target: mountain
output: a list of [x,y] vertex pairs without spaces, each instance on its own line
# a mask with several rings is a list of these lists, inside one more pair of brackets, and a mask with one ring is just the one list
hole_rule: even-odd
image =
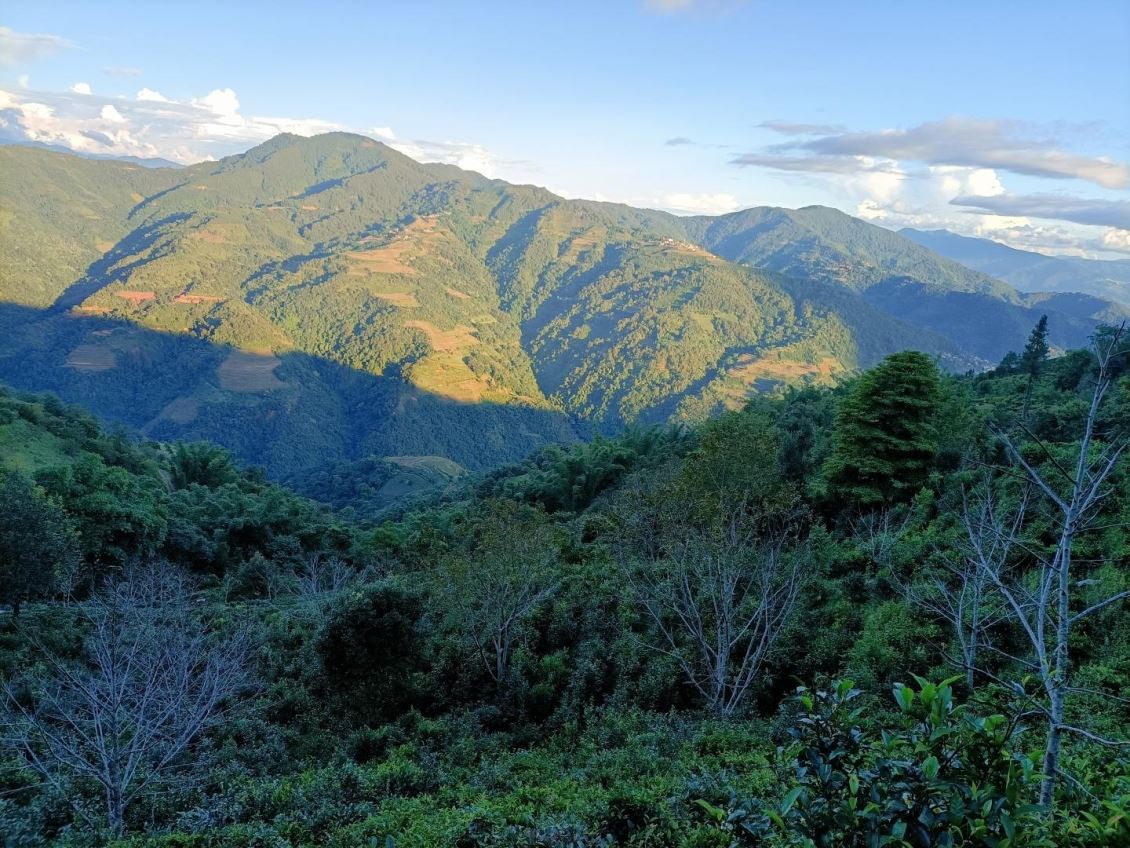
[[720,216],[687,219],[690,236],[721,257],[832,286],[841,286],[859,294],[871,306],[910,325],[941,335],[967,354],[993,364],[1018,345],[1043,313],[1049,314],[1053,328],[1052,341],[1061,349],[1084,343],[1095,322],[1118,320],[1130,310],[1099,299],[1077,299],[1061,304],[1042,295],[1023,295],[1002,281],[948,259],[893,232],[825,207],[808,207],[796,210],[761,207]]
[[160,157],[141,157],[128,155],[102,154],[75,151],[62,145],[5,137],[0,129],[0,145],[14,145],[23,146],[63,153],[89,159],[107,161],[116,161],[148,168],[171,168],[178,169],[185,166],[180,163]]
[[999,278],[1025,292],[1083,293],[1130,306],[1130,260],[1091,260],[1077,257],[1053,256],[1018,249],[987,239],[962,236],[943,229],[926,231],[906,228],[899,231],[899,235],[966,266]]
[[902,348],[928,351],[954,371],[983,367],[1020,346],[1041,313],[1049,312],[1053,345],[1082,344],[1097,321],[1118,311],[1105,301],[1030,301],[1005,283],[952,262],[897,235],[830,209],[755,209],[716,218],[686,218],[613,204],[565,200],[541,188],[508,184],[445,165],[419,163],[369,138],[335,132],[309,139],[283,134],[241,155],[174,170],[87,159],[24,147],[0,147],[0,252],[0,378],[23,389],[52,390],[154,439],[211,439],[278,476],[373,457],[440,457],[473,471],[520,458],[543,445],[637,422],[698,419],[789,383],[829,384]]

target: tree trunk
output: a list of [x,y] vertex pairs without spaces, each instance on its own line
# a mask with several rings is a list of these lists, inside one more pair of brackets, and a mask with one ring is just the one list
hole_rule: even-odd
[[1060,542],[1057,581],[1055,649],[1053,667],[1044,673],[1052,676],[1046,685],[1049,695],[1049,725],[1043,765],[1043,776],[1040,793],[1040,803],[1049,807],[1053,804],[1058,779],[1061,730],[1065,717],[1065,706],[1069,669],[1070,600],[1071,558],[1076,517],[1074,506],[1067,514]]
[[111,832],[115,837],[121,837],[124,832],[124,799],[119,788],[114,787],[106,789],[108,821]]
[[1060,688],[1056,687],[1051,698],[1049,726],[1043,763],[1043,777],[1041,783],[1039,799],[1040,804],[1049,808],[1053,804],[1057,782],[1061,735],[1060,726],[1063,720],[1064,702],[1063,694]]

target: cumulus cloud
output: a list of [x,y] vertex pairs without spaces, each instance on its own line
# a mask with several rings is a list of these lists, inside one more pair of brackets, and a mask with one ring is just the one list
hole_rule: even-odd
[[92,94],[92,90],[90,84],[86,82],[77,82],[69,89],[74,93],[84,95],[88,95]]
[[741,208],[741,204],[734,195],[726,193],[671,193],[663,196],[659,205],[663,208],[677,214],[690,214],[717,215],[732,212]]
[[42,33],[23,33],[14,31],[7,27],[0,27],[0,67],[10,67],[28,62],[74,47],[74,43],[58,35]]
[[482,145],[458,141],[433,141],[417,139],[413,140],[396,141],[390,140],[390,146],[402,153],[420,162],[450,164],[466,170],[475,171],[489,178],[496,177],[499,166],[505,162]]
[[991,197],[969,196],[959,196],[951,200],[951,204],[998,215],[1061,220],[1085,225],[1111,227],[1125,230],[1130,228],[1130,201],[1081,198],[1061,195],[1039,194],[1027,195],[999,194]]
[[859,156],[920,163],[930,166],[957,166],[994,169],[1034,177],[1083,180],[1108,188],[1130,188],[1130,166],[1104,156],[1088,156],[1063,149],[1055,139],[1035,137],[1031,127],[1020,122],[953,117],[925,123],[909,129],[832,133],[801,141],[795,140],[772,146],[768,150],[737,157],[733,163],[789,170],[822,172],[847,170]]
[[101,119],[111,124],[122,124],[127,123],[127,119],[122,115],[114,105],[108,105],[102,107],[100,114]]
[[1101,246],[1107,250],[1121,253],[1130,254],[1130,229],[1113,229],[1104,233],[1101,239]]
[[308,135],[344,128],[338,124],[314,118],[277,118],[242,115],[237,94],[231,89],[218,89],[188,101],[174,101],[150,89],[142,88],[134,99],[100,97],[76,92],[29,92],[0,88],[0,119],[4,120],[0,130],[8,140],[60,145],[81,152],[94,152],[146,157],[162,157],[186,163],[213,158],[242,150],[282,132]]
[[390,141],[396,139],[396,136],[392,128],[387,126],[383,127],[375,127],[370,131],[379,138]]

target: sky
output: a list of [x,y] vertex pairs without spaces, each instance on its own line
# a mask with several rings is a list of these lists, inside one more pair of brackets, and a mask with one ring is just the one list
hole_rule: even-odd
[[606,0],[602,2],[260,2],[245,0],[146,3],[7,0],[0,11],[0,139],[54,144],[89,153],[162,157],[185,163],[241,152],[280,132],[354,131],[384,141],[420,161],[444,161],[509,181],[541,185],[565,196],[615,201],[687,214],[718,214],[756,205],[829,205],[887,227],[944,228],[1039,251],[1105,258],[1130,257],[1130,0],[859,2],[748,0]]

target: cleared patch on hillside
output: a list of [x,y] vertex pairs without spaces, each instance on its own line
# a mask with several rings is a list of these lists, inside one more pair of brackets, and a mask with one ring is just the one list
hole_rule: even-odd
[[[430,254],[439,236],[434,217],[420,217],[394,236],[391,241],[377,248],[346,253],[344,257],[352,263],[348,273],[355,274],[378,273],[405,275],[417,275],[417,271],[409,262]],[[369,237],[363,241],[371,241],[374,237]]]
[[150,301],[156,300],[156,293],[153,291],[119,291],[114,294],[120,298],[135,304]]
[[759,392],[770,391],[775,387],[802,384],[831,385],[836,382],[836,378],[847,370],[839,360],[831,356],[825,356],[813,362],[790,358],[784,352],[780,356],[773,354],[757,357],[749,354],[739,357],[737,363],[727,371],[721,390],[727,405],[736,407],[744,403],[752,389]]
[[213,230],[199,229],[194,231],[189,235],[192,239],[211,244],[227,244],[229,240],[220,233]]
[[225,298],[215,295],[211,295],[182,292],[173,299],[173,303],[182,304],[194,304],[215,303],[222,302]]
[[446,287],[445,292],[449,295],[458,299],[465,300],[472,298],[469,294],[451,287]]
[[163,421],[169,421],[179,425],[185,425],[191,423],[198,415],[200,403],[198,398],[189,395],[176,398],[165,405],[157,415],[142,428],[142,433],[147,433],[158,424]]
[[494,385],[486,378],[478,375],[468,366],[467,357],[479,343],[471,327],[458,326],[450,330],[442,330],[427,321],[415,320],[405,322],[405,327],[420,330],[427,338],[432,351],[411,366],[410,377],[414,385],[433,394],[466,403],[476,403],[485,400],[504,401],[513,395],[509,390]]
[[393,292],[376,292],[375,296],[396,306],[403,308],[415,308],[421,305],[414,294],[406,292],[395,291]]
[[217,374],[222,388],[228,391],[247,393],[262,392],[284,388],[286,384],[273,373],[280,363],[278,358],[269,354],[257,354],[234,350],[217,368]]
[[383,502],[392,503],[402,498],[428,491],[433,491],[445,488],[469,473],[461,466],[446,458],[438,456],[394,456],[385,458],[391,464],[398,466],[400,470],[388,478],[378,491],[378,495]]
[[66,361],[66,366],[82,372],[102,372],[110,370],[118,366],[114,350],[104,345],[85,343],[77,347],[68,354]]
[[437,352],[456,352],[472,347],[478,343],[472,327],[458,326],[450,330],[442,330],[427,321],[419,320],[405,321],[405,327],[421,330],[426,336],[431,347]]

